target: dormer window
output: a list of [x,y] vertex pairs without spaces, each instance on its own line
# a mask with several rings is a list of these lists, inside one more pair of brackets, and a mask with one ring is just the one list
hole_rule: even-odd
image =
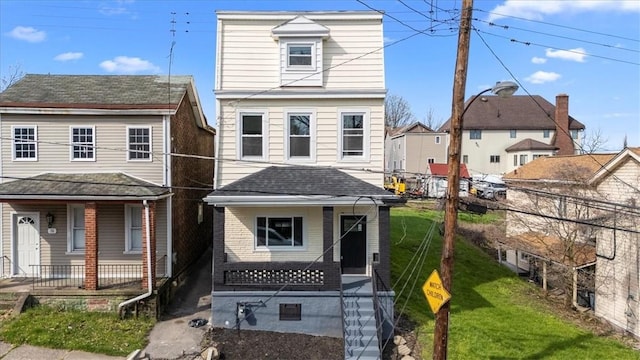
[[313,57],[314,53],[313,44],[299,44],[291,43],[287,45],[288,61],[288,68],[291,69],[301,68],[302,69],[308,69],[313,67]]
[[329,37],[329,29],[323,25],[317,23],[303,16],[298,16],[272,29],[272,37],[279,43],[280,51],[280,86],[284,87],[307,86],[323,86],[323,40]]

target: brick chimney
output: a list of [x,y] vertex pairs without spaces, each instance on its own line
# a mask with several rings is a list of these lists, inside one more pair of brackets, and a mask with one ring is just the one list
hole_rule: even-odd
[[568,98],[568,94],[558,94],[556,97],[555,116],[554,118],[556,127],[554,146],[558,147],[557,155],[572,155],[575,153],[574,146],[569,128]]

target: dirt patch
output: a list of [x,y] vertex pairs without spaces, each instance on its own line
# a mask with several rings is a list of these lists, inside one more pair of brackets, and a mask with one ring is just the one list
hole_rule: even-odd
[[215,346],[225,360],[264,359],[280,359],[285,360],[289,359],[330,360],[339,360],[344,359],[343,339],[291,333],[283,333],[253,330],[243,330],[239,331],[231,329],[214,328],[206,333],[202,342],[203,347]]

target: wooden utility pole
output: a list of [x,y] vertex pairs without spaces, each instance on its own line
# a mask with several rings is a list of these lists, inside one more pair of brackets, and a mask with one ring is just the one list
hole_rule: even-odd
[[[450,125],[450,142],[448,152],[448,166],[447,187],[445,211],[445,226],[440,269],[443,287],[452,294],[452,281],[454,258],[454,245],[457,222],[457,209],[459,201],[459,191],[461,148],[465,90],[467,73],[470,37],[473,0],[463,0],[459,31],[457,54],[454,78],[452,106],[452,113]],[[448,330],[450,310],[450,302],[446,302],[436,314],[435,321],[433,360],[445,360],[447,356]]]

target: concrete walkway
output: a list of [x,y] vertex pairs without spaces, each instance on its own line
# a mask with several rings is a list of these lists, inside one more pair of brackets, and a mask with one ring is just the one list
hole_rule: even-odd
[[6,343],[0,342],[0,359],[5,360],[18,360],[35,359],[58,360],[116,360],[127,359],[124,357],[110,356],[101,354],[97,354],[80,351],[76,351],[53,349],[32,346],[30,345],[22,345],[15,347],[12,345]]

